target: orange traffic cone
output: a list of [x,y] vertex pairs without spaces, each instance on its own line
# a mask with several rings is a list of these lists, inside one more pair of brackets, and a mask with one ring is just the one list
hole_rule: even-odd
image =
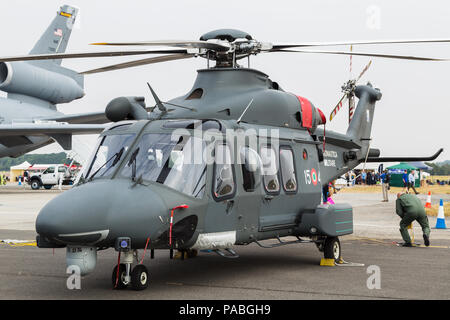
[[425,208],[429,208],[433,207],[431,205],[431,193],[429,190],[425,206]]

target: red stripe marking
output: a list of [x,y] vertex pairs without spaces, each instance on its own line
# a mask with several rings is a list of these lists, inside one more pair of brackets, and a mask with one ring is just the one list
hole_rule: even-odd
[[310,102],[305,98],[298,96],[297,97],[300,102],[301,107],[302,119],[302,126],[306,128],[312,128],[312,121],[313,117],[312,112],[312,106]]
[[320,115],[322,122],[322,124],[325,124],[326,122],[326,118],[324,114],[321,110],[317,108],[318,111]]

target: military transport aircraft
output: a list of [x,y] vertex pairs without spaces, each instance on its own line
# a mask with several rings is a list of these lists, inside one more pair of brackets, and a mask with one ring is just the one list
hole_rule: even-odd
[[[106,45],[171,46],[176,49],[82,53],[0,58],[0,62],[7,61],[160,53],[165,55],[105,67],[85,72],[94,73],[159,62],[196,57],[207,58],[207,68],[199,70],[191,91],[164,103],[148,85],[157,104],[147,113],[142,97],[118,97],[108,104],[105,111],[107,118],[115,123],[100,135],[95,151],[75,187],[51,200],[40,212],[36,221],[37,243],[40,248],[66,248],[68,266],[77,266],[83,275],[94,271],[98,251],[114,247],[118,252],[118,262],[112,273],[112,286],[120,289],[130,285],[138,291],[147,287],[150,278],[143,261],[147,248],[154,257],[154,249],[167,249],[171,258],[175,249],[192,256],[199,250],[209,250],[228,258],[238,257],[232,246],[255,243],[264,248],[271,248],[289,244],[314,243],[326,258],[339,261],[341,256],[339,237],[353,232],[353,208],[347,204],[322,204],[322,187],[364,161],[429,160],[436,158],[442,150],[429,158],[381,158],[379,150],[370,148],[372,122],[376,103],[381,97],[381,91],[370,84],[356,86],[355,82],[344,92],[359,99],[346,134],[318,129],[327,122],[325,115],[306,98],[284,91],[279,84],[260,71],[239,65],[239,60],[264,52],[309,52],[332,54],[346,54],[401,59],[438,61],[443,59],[346,51],[296,50],[292,48],[331,45],[428,42],[450,42],[446,39],[426,40],[375,41],[289,44],[283,45],[259,42],[246,32],[230,29],[221,29],[204,34],[198,41],[160,41],[101,44]],[[267,239],[277,239],[277,243],[262,243]],[[142,258],[138,255],[138,249],[145,249]],[[287,236],[293,236],[295,240],[282,240]]]
[[[84,96],[84,76],[74,71],[60,66],[61,59],[50,60],[21,62],[0,62],[0,90],[8,93],[6,98],[0,98],[0,157],[16,157],[56,141],[66,150],[72,149],[71,134],[89,134],[101,132],[106,126],[92,123],[107,123],[104,112],[67,115],[57,111],[56,104],[67,103]],[[29,54],[52,54],[65,52],[78,11],[78,9],[64,4],[60,9],[54,19]]]

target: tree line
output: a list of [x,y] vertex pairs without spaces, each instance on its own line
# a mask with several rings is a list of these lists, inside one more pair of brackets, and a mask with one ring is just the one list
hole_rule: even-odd
[[67,155],[64,151],[59,153],[41,154],[28,154],[20,156],[16,158],[4,157],[6,158],[0,158],[0,171],[9,171],[11,166],[14,166],[22,163],[26,161],[33,165],[34,164],[60,164],[65,162]]
[[431,175],[450,175],[450,161],[448,160],[443,162],[437,163],[432,163],[426,162],[425,164],[431,167],[432,168],[430,172]]

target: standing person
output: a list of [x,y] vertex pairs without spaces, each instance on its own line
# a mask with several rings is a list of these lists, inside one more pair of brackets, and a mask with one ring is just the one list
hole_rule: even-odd
[[327,202],[327,200],[329,196],[329,185],[327,182],[324,186],[323,184],[322,192],[323,200],[323,204],[326,204]]
[[412,188],[417,196],[417,194],[420,194],[416,191],[415,186],[415,172],[413,169],[413,172],[412,170],[408,176],[408,192],[409,194],[409,189]]
[[407,192],[408,185],[409,183],[409,179],[408,175],[407,170],[404,170],[404,172],[402,176],[403,186],[403,188],[402,193],[403,193]]
[[390,175],[388,172],[388,170],[384,170],[386,171],[381,174],[382,189],[383,197],[383,202],[387,202],[389,201],[388,192],[390,188]]
[[414,195],[410,194],[398,193],[396,203],[396,213],[401,217],[400,226],[400,232],[404,242],[403,246],[408,247],[412,246],[410,237],[407,228],[413,221],[417,221],[420,225],[422,229],[423,233],[424,242],[426,246],[430,245],[429,237],[430,235],[430,231],[428,219],[424,208],[420,200]]
[[350,185],[350,174],[347,172],[345,176],[347,184],[347,187],[351,186]]
[[364,170],[361,174],[362,183],[363,185],[366,184],[366,177],[367,175],[365,171]]
[[373,177],[373,175],[371,171],[370,171],[368,172],[367,173],[366,180],[366,184],[370,186],[370,185],[374,184],[372,183]]

